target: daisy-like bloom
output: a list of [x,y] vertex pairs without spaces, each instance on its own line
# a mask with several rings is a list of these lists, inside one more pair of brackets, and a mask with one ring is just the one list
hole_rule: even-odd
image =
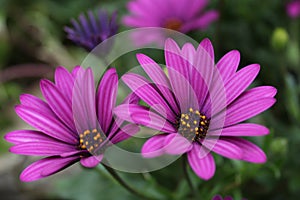
[[[40,87],[45,101],[35,96],[29,94],[25,94],[20,97],[21,104],[16,106],[15,110],[19,117],[27,123],[37,129],[35,130],[17,130],[6,134],[5,139],[15,145],[10,148],[11,153],[24,155],[41,156],[46,157],[33,163],[29,166],[21,173],[20,178],[23,181],[34,181],[49,176],[62,170],[78,161],[85,167],[91,168],[97,166],[103,157],[105,149],[111,145],[122,141],[138,131],[138,127],[136,125],[125,123],[121,120],[113,117],[112,110],[116,102],[118,79],[115,69],[109,69],[104,75],[99,85],[97,94],[96,93],[93,74],[91,68],[85,69],[77,66],[70,74],[64,67],[58,67],[55,72],[55,84],[48,80],[41,80]],[[124,103],[134,103],[138,99],[133,95],[129,95],[124,101]]]
[[[74,28],[68,27],[64,27],[67,34],[68,39],[72,40],[76,44],[84,48],[88,51],[92,51],[96,46],[110,37],[116,34],[118,28],[117,19],[117,15],[115,11],[110,17],[105,11],[99,10],[98,11],[97,15],[94,15],[92,11],[88,11],[88,18],[82,13],[78,18],[78,23],[75,19],[71,19],[71,22]],[[111,45],[110,43],[105,46],[110,47]]]
[[181,50],[173,40],[167,39],[165,46],[165,58],[168,75],[166,75],[159,65],[150,58],[142,54],[137,55],[138,60],[149,79],[135,73],[127,73],[122,78],[129,88],[146,103],[151,107],[134,104],[124,104],[116,107],[114,111],[117,116],[128,121],[158,130],[160,134],[154,135],[143,144],[142,153],[144,157],[154,157],[166,154],[180,155],[186,153],[189,164],[195,173],[201,178],[207,180],[213,177],[215,170],[215,163],[211,151],[227,158],[241,160],[256,163],[263,163],[267,160],[265,153],[254,144],[240,137],[245,136],[258,136],[268,134],[269,130],[264,126],[252,123],[240,123],[270,108],[275,102],[276,88],[269,86],[257,87],[247,90],[248,86],[253,82],[260,69],[258,64],[249,65],[236,72],[239,64],[240,56],[239,52],[235,50],[228,52],[215,66],[214,61],[214,51],[211,42],[207,39],[203,40],[196,50],[191,43],[186,43]]
[[125,16],[123,20],[124,24],[131,27],[160,27],[174,30],[185,33],[197,29],[205,29],[210,24],[218,18],[218,12],[214,10],[204,12],[204,9],[207,5],[209,1],[207,0],[191,0],[187,2],[186,0],[132,0],[127,5],[128,9],[131,13],[129,16]]
[[294,0],[290,2],[289,2],[286,7],[287,15],[288,13],[289,17],[294,18],[298,18],[300,15],[300,0]]

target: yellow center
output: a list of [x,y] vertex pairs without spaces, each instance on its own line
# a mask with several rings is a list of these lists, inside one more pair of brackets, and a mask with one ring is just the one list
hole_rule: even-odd
[[171,19],[167,21],[164,27],[168,29],[175,30],[175,31],[179,31],[182,25],[182,22],[180,20],[176,19]]
[[194,110],[190,108],[188,113],[181,114],[180,119],[177,125],[178,127],[178,132],[183,136],[189,140],[192,141],[198,141],[205,138],[208,130],[210,121],[205,115],[201,114],[198,110]]
[[95,149],[97,149],[101,143],[105,140],[105,138],[104,134],[96,129],[92,129],[94,130],[87,130],[83,132],[83,133],[79,135],[79,145],[80,149],[84,150],[88,150],[89,152],[94,153]]

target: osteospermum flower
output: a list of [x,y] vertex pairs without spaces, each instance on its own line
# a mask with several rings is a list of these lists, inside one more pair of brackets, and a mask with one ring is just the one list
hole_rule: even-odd
[[[5,135],[5,139],[15,145],[10,148],[10,152],[17,154],[39,156],[45,156],[47,157],[33,163],[29,166],[21,173],[20,178],[23,181],[34,181],[51,175],[73,164],[78,161],[85,167],[91,168],[97,166],[102,159],[105,149],[111,145],[122,141],[138,131],[138,126],[131,124],[124,124],[122,120],[113,118],[112,110],[116,102],[118,79],[115,69],[109,69],[104,75],[99,85],[98,92],[95,90],[93,74],[91,68],[85,69],[77,66],[70,74],[64,67],[57,67],[55,74],[55,84],[47,80],[41,80],[40,87],[46,102],[30,94],[25,94],[20,97],[21,104],[16,106],[16,113],[28,124],[36,128],[36,130],[19,130],[13,131]],[[136,101],[136,97],[131,95],[124,101],[127,103]]]
[[298,18],[300,15],[300,0],[294,0],[290,2],[289,2],[286,7],[287,15],[288,13],[289,17],[294,18]]
[[[66,36],[76,44],[84,48],[88,51],[92,50],[98,45],[110,37],[116,34],[118,28],[117,19],[117,15],[115,11],[110,17],[105,11],[99,10],[98,11],[97,15],[94,15],[92,11],[88,11],[88,18],[83,14],[79,15],[78,22],[74,19],[70,20],[74,28],[69,27],[65,27],[65,31],[69,34]],[[107,44],[107,48],[112,44]]]
[[128,9],[131,13],[130,15],[123,18],[123,23],[128,26],[133,27],[160,27],[174,30],[179,31],[185,33],[197,29],[203,29],[207,28],[207,26],[218,18],[218,12],[214,10],[204,12],[204,9],[207,5],[209,1],[207,0],[191,0],[188,2],[185,0],[131,0],[127,5]]
[[240,56],[239,52],[235,50],[228,52],[215,66],[214,61],[214,51],[209,39],[204,39],[196,50],[189,42],[181,50],[173,40],[167,39],[165,46],[165,58],[168,75],[150,58],[140,53],[136,57],[151,81],[138,74],[132,73],[125,74],[122,79],[132,91],[152,108],[140,105],[124,104],[115,108],[116,115],[128,121],[149,127],[160,131],[161,133],[153,136],[145,142],[142,148],[142,154],[146,157],[155,157],[164,154],[187,154],[188,162],[195,173],[200,177],[206,180],[211,178],[215,172],[215,163],[211,151],[227,158],[241,160],[256,163],[262,163],[266,161],[266,154],[258,147],[240,136],[258,136],[268,134],[268,129],[264,126],[252,123],[240,123],[270,108],[275,102],[276,88],[269,86],[262,86],[246,90],[256,77],[260,69],[258,64],[249,65],[236,72],[239,64]]

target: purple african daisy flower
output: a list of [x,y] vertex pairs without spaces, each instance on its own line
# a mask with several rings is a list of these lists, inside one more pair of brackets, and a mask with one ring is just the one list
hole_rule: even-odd
[[[23,155],[42,156],[47,157],[33,163],[29,166],[21,173],[20,178],[23,181],[34,181],[49,176],[62,170],[78,161],[84,166],[90,168],[97,166],[102,159],[105,149],[111,145],[123,141],[139,130],[137,126],[132,124],[125,124],[122,120],[113,118],[112,110],[115,105],[118,85],[118,77],[115,69],[109,69],[104,75],[99,85],[97,94],[95,89],[93,73],[90,68],[86,69],[77,66],[70,74],[64,67],[58,67],[55,72],[55,84],[48,80],[41,80],[40,87],[46,102],[35,96],[29,94],[25,94],[20,97],[21,104],[16,106],[16,113],[27,123],[38,130],[17,130],[6,134],[5,139],[15,145],[10,148],[10,152]],[[134,95],[130,95],[125,99],[124,103],[133,103],[138,100]]]
[[165,153],[176,155],[187,154],[188,162],[195,173],[201,178],[207,180],[213,177],[215,170],[215,163],[211,151],[227,158],[241,160],[256,163],[263,163],[267,160],[265,153],[254,144],[240,137],[245,136],[258,136],[268,134],[269,130],[264,126],[252,123],[240,123],[272,107],[275,102],[276,88],[269,86],[262,86],[246,90],[256,77],[260,69],[258,64],[249,65],[236,72],[239,64],[240,56],[239,52],[235,50],[228,52],[215,66],[214,61],[214,51],[211,42],[207,39],[203,40],[196,50],[191,43],[186,43],[181,50],[173,40],[167,39],[165,46],[165,57],[168,74],[167,76],[159,65],[145,55],[138,54],[137,59],[148,76],[151,80],[134,73],[125,74],[122,79],[132,91],[152,108],[135,104],[124,104],[116,107],[114,111],[117,116],[128,121],[158,130],[162,132],[147,140],[141,149],[144,157],[156,157]]
[[298,18],[300,15],[300,0],[294,0],[290,2],[289,2],[286,7],[287,14],[292,18]]
[[209,1],[207,0],[191,0],[188,2],[185,0],[133,0],[127,4],[128,9],[132,14],[123,18],[123,23],[128,26],[133,27],[161,27],[178,31],[185,33],[197,29],[203,29],[207,28],[207,26],[218,18],[218,12],[214,10],[204,12],[204,9],[207,5]]
[[[66,27],[64,28],[68,35],[67,37],[71,40],[76,44],[83,47],[88,51],[93,50],[96,46],[110,37],[116,34],[118,29],[117,20],[117,15],[115,11],[110,17],[105,11],[99,10],[98,11],[97,15],[94,15],[92,11],[88,11],[88,18],[83,14],[79,15],[78,22],[74,19],[70,20],[74,28]],[[112,45],[108,45],[107,48],[108,48]]]

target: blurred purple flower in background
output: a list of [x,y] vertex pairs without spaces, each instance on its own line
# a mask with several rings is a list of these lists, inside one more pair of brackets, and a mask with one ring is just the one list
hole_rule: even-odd
[[[86,69],[77,66],[70,74],[64,67],[58,67],[55,72],[55,84],[47,80],[42,80],[40,84],[41,90],[46,102],[30,94],[25,94],[20,97],[21,104],[15,108],[17,114],[27,123],[38,130],[17,130],[6,134],[5,139],[15,145],[10,148],[10,152],[23,155],[42,156],[48,156],[31,164],[25,169],[20,176],[21,181],[34,181],[51,175],[79,161],[84,166],[89,168],[97,166],[103,157],[104,150],[112,144],[117,143],[126,139],[131,135],[137,132],[139,129],[136,125],[130,124],[125,125],[122,120],[113,118],[112,110],[115,105],[118,85],[118,77],[115,69],[108,69],[100,82],[97,94],[95,89],[93,73],[90,68]],[[133,103],[137,99],[131,95],[123,103]]]
[[188,162],[195,173],[201,178],[207,180],[213,177],[215,170],[215,163],[211,151],[228,158],[242,160],[255,163],[263,163],[267,160],[265,153],[254,144],[240,137],[243,136],[259,136],[268,134],[269,130],[261,125],[250,123],[240,123],[264,111],[273,105],[276,101],[274,97],[277,91],[274,87],[268,86],[256,87],[250,90],[246,90],[254,80],[261,67],[257,64],[249,65],[236,72],[240,59],[240,53],[235,50],[228,52],[215,66],[214,61],[214,51],[211,42],[207,39],[203,40],[197,49],[187,42],[181,50],[173,40],[167,39],[165,46],[165,59],[168,72],[168,77],[156,62],[145,55],[138,53],[137,58],[141,66],[152,81],[134,73],[125,74],[122,79],[132,91],[151,107],[151,110],[145,106],[133,104],[124,104],[115,108],[115,115],[128,121],[161,131],[161,134],[157,134],[146,141],[142,148],[142,154],[146,157],[155,157],[166,153],[177,155],[187,153]]
[[84,48],[88,51],[93,50],[96,46],[110,37],[116,34],[118,29],[117,18],[117,14],[115,11],[110,17],[105,10],[98,10],[97,15],[94,15],[92,11],[88,11],[88,18],[83,14],[79,15],[78,22],[74,19],[71,20],[73,27],[65,27],[65,30],[68,35],[66,36],[76,44]]
[[207,0],[188,0],[188,4],[186,0],[133,0],[127,4],[128,10],[130,11],[130,15],[123,18],[123,23],[130,27],[160,27],[175,30],[181,32],[186,33],[192,30],[196,30],[198,29],[202,30],[206,28],[210,24],[218,18],[218,11],[212,10],[205,12],[204,9],[207,5],[209,1]]
[[290,2],[286,5],[286,10],[288,15],[290,16],[288,17],[294,18],[298,18],[300,15],[300,0],[294,0]]
[[212,200],[234,200],[231,196],[227,196],[223,198],[222,197],[221,195],[217,195],[213,197]]

